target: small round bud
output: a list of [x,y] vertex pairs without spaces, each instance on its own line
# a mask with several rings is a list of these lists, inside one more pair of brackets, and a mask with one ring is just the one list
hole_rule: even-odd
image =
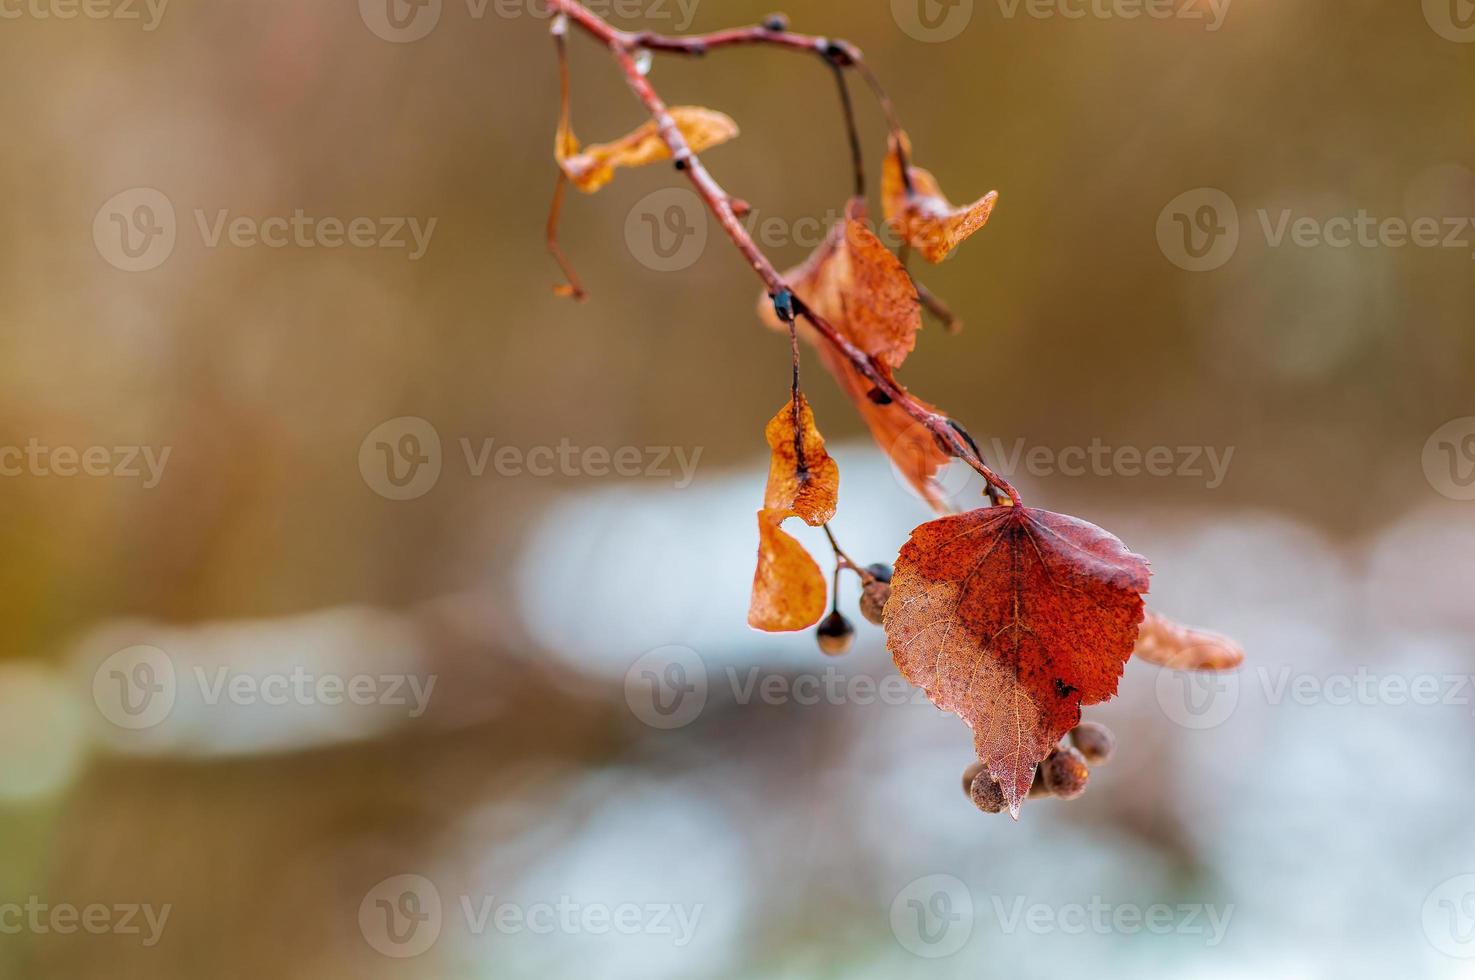
[[884,610],[891,594],[891,585],[885,581],[875,580],[866,584],[863,588],[860,600],[860,610],[865,619],[875,625],[883,625]]
[[1114,751],[1115,741],[1113,734],[1105,726],[1092,722],[1083,722],[1070,733],[1070,741],[1080,752],[1089,765],[1100,765],[1109,761]]
[[893,569],[891,565],[883,563],[875,563],[867,566],[866,571],[875,578],[885,583],[891,583],[893,576]]
[[978,774],[986,771],[986,765],[981,761],[975,761],[964,770],[962,777],[962,787],[965,795],[970,794],[973,781]]
[[979,810],[988,813],[1000,813],[1008,806],[1002,790],[996,780],[985,770],[979,773],[971,783],[969,793],[970,799]]
[[768,15],[763,21],[763,26],[765,30],[776,33],[786,31],[789,25],[788,17],[780,13],[776,13]]
[[1083,756],[1079,751],[1071,747],[1057,747],[1040,766],[1046,786],[1051,793],[1061,799],[1068,800],[1077,798],[1084,793],[1089,776],[1089,769]]
[[837,656],[845,654],[852,647],[854,636],[854,628],[850,621],[838,611],[834,611],[819,624],[816,630],[817,642],[822,652],[829,656]]

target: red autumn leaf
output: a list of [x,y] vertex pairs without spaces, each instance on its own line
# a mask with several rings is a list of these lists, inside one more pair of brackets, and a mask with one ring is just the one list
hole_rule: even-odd
[[1141,626],[1134,654],[1144,661],[1175,670],[1188,671],[1226,671],[1238,668],[1245,658],[1244,650],[1231,639],[1216,633],[1185,626],[1155,612],[1148,611]]
[[748,619],[751,627],[770,632],[802,630],[815,624],[824,613],[827,595],[824,573],[800,543],[781,529],[782,521],[796,516],[812,526],[821,526],[833,518],[837,507],[839,473],[835,461],[828,455],[806,398],[798,392],[764,429],[772,456],[763,509],[758,512],[759,546]]
[[905,242],[916,248],[927,261],[939,264],[955,248],[986,224],[998,199],[998,192],[991,192],[966,207],[955,207],[944,196],[935,177],[923,168],[910,166],[911,148],[909,139],[903,132],[899,140],[893,135],[883,166],[881,196],[884,216]]
[[1135,643],[1150,575],[1148,563],[1106,531],[1078,519],[1031,508],[1001,506],[940,519],[916,528],[899,555],[884,618],[889,647],[901,673],[941,708],[958,714],[973,729],[976,751],[1002,789],[1014,816],[1029,791],[1037,765],[1080,719],[1081,707],[1111,698]]

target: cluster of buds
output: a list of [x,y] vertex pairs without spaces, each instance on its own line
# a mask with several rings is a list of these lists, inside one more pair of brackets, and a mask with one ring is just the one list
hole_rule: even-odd
[[[1029,798],[1054,797],[1065,800],[1076,799],[1084,793],[1090,775],[1090,767],[1108,762],[1114,749],[1115,739],[1109,729],[1095,722],[1083,722],[1068,734],[1068,743],[1059,744],[1037,767]],[[1002,790],[982,762],[976,762],[965,770],[962,781],[964,792],[981,811],[998,814],[1008,807]]]

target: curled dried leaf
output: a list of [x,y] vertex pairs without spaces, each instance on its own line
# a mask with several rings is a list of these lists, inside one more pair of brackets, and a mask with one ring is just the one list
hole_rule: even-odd
[[935,177],[928,170],[910,165],[911,147],[908,137],[903,132],[899,138],[893,136],[883,165],[881,195],[884,216],[902,239],[914,248],[929,262],[940,263],[960,244],[986,224],[998,199],[998,192],[991,192],[966,207],[955,207],[944,196]]
[[[818,249],[802,264],[785,275],[785,280],[801,300],[876,362],[879,370],[886,371],[899,367],[914,346],[921,320],[917,291],[903,267],[866,225],[863,202],[851,201],[845,221],[836,225]],[[950,458],[929,433],[896,404],[871,398],[874,385],[851,362],[821,340],[801,321],[800,332],[819,354],[822,362],[854,405],[880,447],[909,482],[938,511],[948,510],[945,496],[933,479]],[[759,316],[773,330],[787,330],[787,324],[775,314],[772,299],[765,294],[759,301]]]
[[[845,221],[835,224],[826,239],[805,262],[785,275],[785,280],[800,299],[829,322],[861,350],[890,369],[899,368],[915,346],[917,332],[923,327],[917,289],[901,263],[868,226],[863,200],[854,199],[847,204]],[[765,298],[760,305],[760,314],[771,328],[787,330],[787,325],[773,313],[771,301]]]
[[784,408],[767,423],[765,434],[771,453],[770,469],[765,491],[765,509],[789,510],[812,526],[820,526],[832,519],[837,508],[839,474],[837,465],[826,451],[824,441],[817,428],[811,407],[803,393],[797,393]]
[[[584,193],[594,193],[613,180],[615,168],[641,166],[670,159],[671,155],[655,121],[649,121],[618,140],[609,143],[593,144],[581,150],[565,116],[561,117],[555,141],[555,158],[572,183]],[[734,121],[724,113],[701,107],[680,106],[669,109],[672,119],[694,154],[726,142],[738,135],[739,131]]]
[[772,454],[763,508],[758,514],[759,546],[748,619],[750,627],[771,632],[803,630],[819,621],[826,607],[827,591],[824,573],[802,545],[782,529],[782,522],[796,516],[815,527],[832,519],[837,507],[839,472],[835,461],[828,455],[806,398],[800,392],[766,425],[765,434]]
[[1081,706],[1111,698],[1135,643],[1150,575],[1147,562],[1105,531],[1081,520],[1027,507],[994,507],[936,520],[917,528],[899,555],[885,618],[888,646],[902,675],[925,691],[937,706],[960,715],[973,729],[977,753],[999,785],[1015,817],[1033,782],[1037,765],[1080,720]]
[[1185,626],[1155,612],[1148,611],[1141,626],[1134,652],[1137,657],[1150,663],[1176,670],[1189,671],[1227,671],[1237,669],[1246,657],[1243,649],[1231,639],[1219,634]]

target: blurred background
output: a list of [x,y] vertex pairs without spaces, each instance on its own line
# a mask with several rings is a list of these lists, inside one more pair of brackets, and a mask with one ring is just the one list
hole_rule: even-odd
[[[1113,727],[1120,747],[1078,802],[1030,801],[1018,823],[976,812],[958,788],[972,751],[968,729],[899,682],[875,627],[841,660],[821,658],[810,636],[759,636],[744,623],[766,459],[761,426],[787,398],[788,343],[756,320],[757,282],[666,166],[623,173],[599,195],[566,201],[562,240],[592,297],[581,306],[550,294],[559,272],[543,249],[558,82],[544,9],[532,0],[0,1],[0,180],[0,976],[21,978],[1034,977],[1475,976],[1475,639],[1475,265],[1475,10],[1464,0],[1060,0],[793,0],[794,29],[853,40],[891,91],[923,164],[959,202],[1000,190],[992,222],[945,264],[918,273],[967,323],[957,337],[929,325],[901,380],[964,422],[1030,502],[1100,523],[1154,562],[1153,608],[1239,638],[1250,655],[1240,674],[1206,680],[1131,662],[1117,700],[1086,715]],[[666,99],[730,112],[744,135],[703,156],[721,183],[753,204],[753,233],[781,269],[802,260],[843,207],[850,173],[832,78],[817,58],[755,48],[656,60],[651,78]],[[895,476],[842,396],[814,367],[806,388],[843,473],[836,533],[859,561],[888,561],[928,511]],[[571,39],[575,128],[586,141],[615,139],[644,118],[607,56],[577,33]],[[621,26],[698,32],[757,21],[772,8],[743,0],[609,0],[592,6]],[[871,175],[885,146],[881,116],[855,87]],[[969,507],[979,488],[950,473],[950,494]]]

